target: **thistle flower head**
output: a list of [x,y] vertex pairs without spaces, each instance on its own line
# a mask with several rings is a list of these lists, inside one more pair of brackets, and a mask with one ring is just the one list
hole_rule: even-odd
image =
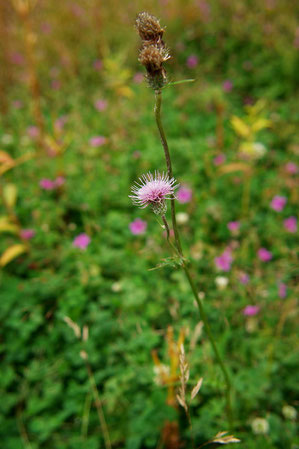
[[140,181],[135,183],[132,188],[132,195],[129,196],[135,204],[142,208],[150,206],[156,214],[164,215],[167,209],[166,202],[167,199],[171,199],[177,186],[175,183],[176,182],[174,178],[169,179],[168,175],[163,173],[155,172],[154,176],[150,173],[147,174],[138,179]]
[[151,87],[155,90],[161,89],[167,82],[166,72],[162,64],[170,58],[169,52],[166,48],[162,38],[164,30],[160,25],[159,20],[155,17],[145,12],[141,12],[137,17],[136,22],[136,27],[142,40],[142,46],[139,57],[139,61],[144,65],[147,71],[147,79]]
[[136,21],[136,27],[140,36],[142,40],[149,41],[156,41],[162,38],[164,30],[165,29],[161,28],[159,20],[154,16],[146,12],[142,12],[137,15]]

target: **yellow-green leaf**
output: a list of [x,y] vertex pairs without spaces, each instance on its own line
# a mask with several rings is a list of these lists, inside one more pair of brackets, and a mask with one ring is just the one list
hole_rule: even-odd
[[5,250],[3,254],[1,255],[0,260],[0,266],[3,267],[20,255],[27,251],[27,247],[25,245],[21,244],[15,244]]
[[237,116],[233,116],[231,119],[231,123],[236,133],[242,137],[247,138],[250,136],[250,129],[246,123],[238,117]]
[[17,197],[17,188],[15,184],[9,183],[5,185],[3,189],[3,197],[6,204],[9,208],[13,208],[15,205]]
[[0,233],[7,232],[8,232],[16,234],[18,233],[18,227],[14,224],[13,224],[6,222],[0,222]]
[[264,118],[260,118],[252,124],[252,129],[254,132],[255,133],[263,129],[271,126],[271,124],[270,120]]

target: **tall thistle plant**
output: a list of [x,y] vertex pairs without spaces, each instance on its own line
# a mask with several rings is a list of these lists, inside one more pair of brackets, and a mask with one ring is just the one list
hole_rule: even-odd
[[[134,203],[143,208],[148,206],[152,209],[154,213],[161,217],[167,234],[167,240],[178,264],[184,272],[198,307],[200,317],[204,324],[204,328],[212,346],[215,354],[216,359],[222,371],[226,386],[226,407],[228,422],[231,429],[233,426],[233,420],[231,402],[231,383],[229,374],[218,348],[204,308],[201,300],[198,294],[198,289],[191,273],[192,268],[190,262],[186,258],[183,251],[179,232],[176,220],[175,194],[176,182],[173,176],[172,162],[166,136],[161,119],[162,91],[165,86],[169,85],[165,68],[163,64],[170,58],[169,52],[163,40],[164,29],[162,28],[158,19],[146,12],[141,12],[136,19],[136,28],[142,41],[142,45],[139,56],[139,60],[146,69],[147,73],[146,76],[149,86],[153,89],[155,96],[155,106],[154,110],[156,122],[164,152],[167,170],[167,173],[161,173],[157,171],[153,174],[149,173],[142,176],[138,182],[132,187],[132,193],[131,197]],[[168,199],[170,201],[172,226],[174,233],[174,245],[170,239],[170,228],[166,218],[167,203]]]

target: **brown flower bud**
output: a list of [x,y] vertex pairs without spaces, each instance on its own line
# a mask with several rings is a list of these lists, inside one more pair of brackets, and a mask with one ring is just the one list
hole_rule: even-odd
[[146,12],[142,12],[138,14],[136,21],[136,27],[140,36],[142,40],[147,41],[151,41],[156,42],[162,39],[162,36],[165,29],[161,28],[159,20],[154,16]]

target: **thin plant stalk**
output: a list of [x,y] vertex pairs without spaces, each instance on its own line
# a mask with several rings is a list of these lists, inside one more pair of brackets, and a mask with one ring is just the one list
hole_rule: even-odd
[[87,360],[86,361],[86,366],[90,382],[94,396],[96,409],[97,409],[98,416],[103,435],[105,446],[106,449],[111,449],[111,442],[107,425],[103,409],[103,407],[97,387],[93,372],[92,371],[91,367]]
[[[201,318],[204,324],[205,329],[215,354],[218,363],[221,369],[226,385],[226,403],[227,415],[230,428],[233,428],[233,419],[231,401],[231,383],[229,374],[220,354],[207,318],[202,302],[198,295],[196,287],[191,275],[183,254],[179,233],[176,221],[175,202],[174,195],[171,199],[171,212],[172,224],[174,232],[176,249],[181,259],[181,265],[188,281],[199,310]],[[169,149],[161,118],[162,93],[161,90],[155,90],[155,117],[165,155],[168,175],[169,179],[173,178],[172,166]],[[169,229],[165,217],[162,218],[166,228],[167,236],[169,236]]]

